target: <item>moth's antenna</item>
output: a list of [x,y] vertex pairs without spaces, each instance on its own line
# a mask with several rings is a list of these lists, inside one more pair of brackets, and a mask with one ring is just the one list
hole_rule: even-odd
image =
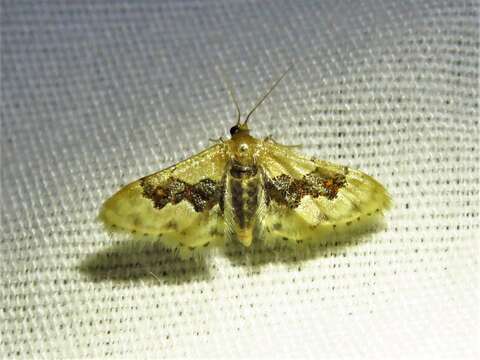
[[293,65],[292,63],[287,69],[273,84],[270,88],[260,99],[255,105],[252,110],[248,113],[245,119],[244,124],[248,124],[247,123],[250,117],[253,113],[263,102],[269,95],[288,72],[292,69]]
[[241,117],[241,111],[238,103],[235,96],[232,85],[225,74],[220,69],[220,73],[223,81],[228,91],[231,98],[234,103],[236,108],[237,118],[237,125],[240,125]]

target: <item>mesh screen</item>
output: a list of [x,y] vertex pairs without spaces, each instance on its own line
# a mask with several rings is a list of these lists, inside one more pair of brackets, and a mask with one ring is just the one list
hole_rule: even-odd
[[[1,327],[0,352],[4,357],[246,357],[259,356],[404,358],[413,356],[474,358],[480,355],[476,339],[478,334],[479,132],[479,44],[478,3],[466,1],[212,1],[83,1],[74,3],[59,1],[2,2],[1,41],[1,146]],[[271,135],[282,143],[302,145],[305,153],[366,171],[386,185],[396,205],[387,215],[387,229],[347,243],[327,244],[314,257],[283,251],[217,254],[202,262],[179,261],[158,244],[111,237],[95,219],[102,202],[124,184],[190,156],[208,145],[210,139],[226,136],[235,119],[234,108],[222,83],[222,71],[229,77],[245,112],[271,83],[292,62],[293,69],[251,120],[252,131],[260,137]]]

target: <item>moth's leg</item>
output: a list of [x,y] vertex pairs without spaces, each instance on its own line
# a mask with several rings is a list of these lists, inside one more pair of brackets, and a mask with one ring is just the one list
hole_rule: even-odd
[[274,140],[272,135],[267,135],[263,140],[267,142],[271,142],[275,144],[283,147],[292,148],[296,148],[298,149],[303,148],[303,145],[298,144],[294,145],[289,145],[281,144]]
[[299,144],[295,144],[291,145],[282,145],[289,148],[299,149],[303,148],[303,145]]
[[222,137],[220,137],[216,139],[214,138],[209,138],[209,141],[215,143],[224,143],[225,141],[226,140]]

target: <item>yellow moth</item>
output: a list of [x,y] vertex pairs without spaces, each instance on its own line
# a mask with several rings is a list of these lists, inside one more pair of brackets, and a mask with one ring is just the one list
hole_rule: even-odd
[[284,76],[286,71],[256,104],[242,123],[239,107],[230,88],[230,93],[237,109],[237,123],[230,129],[231,139],[221,140],[198,154],[161,171],[140,179],[124,187],[104,203],[100,217],[107,225],[136,233],[155,236],[168,247],[179,250],[179,254],[205,247],[223,245],[225,241],[238,241],[247,248],[255,241],[274,242],[278,240],[294,244],[318,241],[329,230],[363,221],[378,215],[391,206],[391,200],[385,188],[373,178],[359,171],[322,160],[306,157],[296,152],[291,146],[282,145],[269,138],[259,139],[251,136],[248,121],[253,112],[266,98]]

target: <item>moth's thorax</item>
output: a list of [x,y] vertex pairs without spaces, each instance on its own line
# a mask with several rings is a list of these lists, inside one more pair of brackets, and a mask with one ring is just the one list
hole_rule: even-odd
[[239,164],[243,166],[250,167],[255,165],[255,160],[258,155],[259,150],[260,146],[260,141],[254,137],[250,136],[248,131],[241,131],[233,136],[228,142],[228,148],[232,162]]

